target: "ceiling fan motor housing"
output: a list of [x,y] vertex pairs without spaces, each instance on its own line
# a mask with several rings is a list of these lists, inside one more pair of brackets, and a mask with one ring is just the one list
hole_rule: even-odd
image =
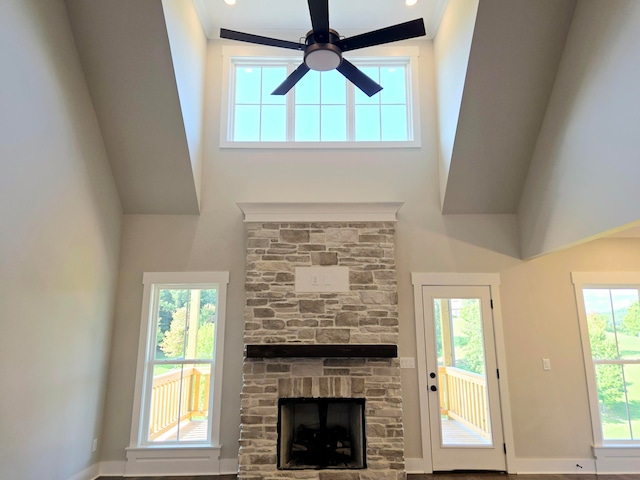
[[306,38],[306,48],[304,54],[304,62],[310,69],[318,71],[326,71],[336,69],[342,62],[342,50],[334,43],[340,40],[339,33],[332,29],[329,29],[329,41],[325,43],[316,42],[313,31],[308,32]]
[[228,39],[300,51],[304,50],[304,60],[271,94],[276,95],[286,95],[310,70],[321,71],[336,70],[368,96],[370,97],[382,90],[382,86],[377,83],[342,56],[343,51],[349,51],[422,36],[426,34],[423,18],[421,18],[346,38],[340,38],[338,32],[329,28],[329,19],[328,0],[308,0],[312,30],[306,34],[305,43],[283,40],[224,29],[220,29],[220,37]]

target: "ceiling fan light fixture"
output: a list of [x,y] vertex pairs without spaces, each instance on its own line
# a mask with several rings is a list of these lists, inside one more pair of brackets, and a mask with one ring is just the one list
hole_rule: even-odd
[[[222,28],[220,30],[220,38],[295,50],[304,52],[303,62],[271,93],[275,95],[286,95],[310,70],[321,71],[336,70],[368,96],[373,96],[383,88],[372,79],[342,56],[343,52],[414,38],[426,35],[424,20],[421,18],[342,39],[337,32],[329,27],[328,0],[307,0],[313,29],[305,36],[305,42],[296,42],[240,32]],[[406,0],[408,4],[412,0]]]
[[304,56],[304,62],[311,70],[320,71],[327,71],[335,69],[342,63],[342,54],[340,49],[336,46],[332,44],[311,44],[306,50]]

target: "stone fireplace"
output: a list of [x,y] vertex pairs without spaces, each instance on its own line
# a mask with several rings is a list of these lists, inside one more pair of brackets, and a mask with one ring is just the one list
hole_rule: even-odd
[[[241,400],[239,479],[400,480],[405,478],[400,372],[397,354],[398,332],[396,272],[394,255],[395,213],[401,204],[390,204],[394,210],[378,221],[359,211],[356,216],[333,215],[317,220],[318,215],[307,216],[307,221],[295,215],[251,215],[244,203],[247,240],[245,328],[244,332],[245,354]],[[337,266],[349,277],[345,288],[333,290],[322,283]],[[311,267],[313,280],[311,288],[301,288],[295,277]]]

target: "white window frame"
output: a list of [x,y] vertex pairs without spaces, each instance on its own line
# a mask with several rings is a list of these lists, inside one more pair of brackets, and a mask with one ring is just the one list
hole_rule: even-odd
[[[621,468],[614,466],[633,457],[635,463],[640,455],[640,440],[604,440],[598,400],[594,363],[592,357],[586,312],[583,293],[584,289],[600,288],[604,289],[627,288],[635,288],[640,289],[640,272],[571,272],[574,287],[586,376],[589,404],[593,435],[593,452],[599,463],[607,462],[605,469],[598,467],[599,473],[607,473],[605,470]],[[625,363],[640,363],[632,361],[625,360]]]
[[[296,65],[302,63],[302,52],[291,50],[253,45],[222,46],[223,74],[221,98],[220,148],[249,148],[253,149],[294,148],[298,149],[329,148],[421,148],[419,81],[418,70],[419,47],[406,45],[373,47],[345,55],[349,61],[375,64],[375,60],[382,61],[395,57],[408,61],[407,70],[407,110],[410,140],[404,141],[386,141],[298,142],[294,141],[272,142],[253,141],[249,142],[237,142],[229,139],[230,125],[232,125],[233,101],[230,91],[233,79],[233,60],[241,58],[251,61],[257,61],[268,65],[269,61],[277,60],[284,61],[293,61]],[[288,121],[291,122],[291,115],[288,111]],[[289,101],[292,110],[294,101]],[[293,95],[294,88],[287,95]]]
[[[188,474],[194,475],[219,472],[221,401],[224,348],[224,331],[227,289],[229,272],[144,272],[143,277],[143,296],[134,399],[131,428],[130,445],[127,449],[127,461],[125,465],[125,475],[129,476],[133,475]],[[202,289],[213,288],[217,289],[217,298],[214,358],[212,363],[211,386],[209,412],[209,440],[204,442],[189,442],[171,443],[146,441],[147,423],[144,419],[143,411],[149,406],[149,387],[152,377],[147,370],[148,358],[155,353],[156,333],[151,327],[156,324],[153,316],[157,311],[156,299],[160,289],[168,288],[197,288]]]

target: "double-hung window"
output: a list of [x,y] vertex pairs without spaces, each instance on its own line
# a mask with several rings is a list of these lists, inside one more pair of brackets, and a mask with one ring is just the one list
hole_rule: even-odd
[[640,446],[640,272],[574,272],[572,276],[575,288],[583,345],[595,446]]
[[221,143],[222,147],[332,147],[366,147],[370,146],[405,147],[420,146],[417,83],[417,47],[402,47],[400,56],[396,47],[393,55],[349,58],[361,71],[383,87],[382,91],[369,98],[336,70],[320,72],[311,70],[284,96],[272,95],[273,90],[300,64],[302,55],[282,57],[241,54],[234,47],[225,47],[225,76],[227,83],[223,89]]
[[[218,449],[219,444],[220,409],[225,306],[228,272],[196,272],[158,273],[144,273],[143,280],[144,288],[137,373],[131,437],[131,446],[128,450],[127,474],[154,474],[158,469],[147,470],[155,457],[146,458],[144,452],[161,446],[165,452],[173,446],[185,453],[185,447]],[[166,467],[168,458],[163,458],[164,466],[158,465],[159,471]],[[217,454],[212,453],[212,458],[217,459]]]

